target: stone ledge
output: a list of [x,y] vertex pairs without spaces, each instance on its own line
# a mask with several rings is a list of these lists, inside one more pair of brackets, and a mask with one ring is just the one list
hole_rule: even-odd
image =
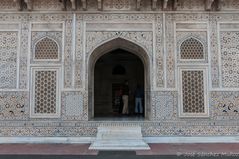
[[239,143],[239,136],[208,136],[186,137],[179,137],[176,136],[172,137],[144,137],[144,141],[147,143],[179,143],[181,144],[186,143],[184,144],[191,143]]
[[99,129],[98,130],[96,139],[91,145],[89,148],[91,150],[150,150],[150,148],[148,144],[143,141],[143,139],[140,126],[131,127],[123,126],[112,126],[108,127],[102,126],[97,128]]
[[145,142],[138,140],[99,140],[101,141],[96,141],[88,148],[91,150],[150,150],[150,147]]

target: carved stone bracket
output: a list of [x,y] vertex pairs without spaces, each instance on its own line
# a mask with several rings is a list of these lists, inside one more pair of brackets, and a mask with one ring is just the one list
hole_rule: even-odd
[[16,5],[18,10],[21,11],[23,8],[23,3],[26,3],[27,4],[27,8],[30,12],[33,8],[33,6],[32,1],[34,0],[13,0],[13,1]]
[[168,5],[168,0],[163,0],[163,10],[166,10]]
[[27,4],[27,8],[30,12],[32,10],[33,6],[32,1],[34,0],[25,0],[23,1]]
[[173,0],[173,10],[177,10],[178,0]]
[[83,10],[86,11],[87,9],[87,0],[81,0]]
[[16,3],[17,8],[19,11],[22,10],[22,0],[13,0],[14,2],[15,3]]
[[157,6],[157,0],[152,0],[152,10],[156,10]]
[[66,10],[66,0],[60,0],[58,1],[62,3],[61,7],[63,11]]
[[141,0],[137,0],[136,7],[136,8],[139,12],[141,5]]
[[212,5],[214,1],[215,0],[206,0],[205,5],[205,10],[210,11],[212,9]]
[[97,0],[98,2],[98,9],[99,11],[103,9],[103,7],[102,0]]
[[72,10],[76,10],[76,0],[70,0],[72,5]]
[[217,5],[217,9],[219,12],[222,8],[222,6],[224,2],[224,0],[218,0]]

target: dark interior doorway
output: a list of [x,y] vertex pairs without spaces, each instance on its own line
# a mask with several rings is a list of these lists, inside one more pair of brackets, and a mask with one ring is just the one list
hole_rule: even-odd
[[[123,84],[125,80],[128,80],[130,93],[129,96],[129,117],[135,117],[135,90],[138,83],[144,91],[144,65],[139,57],[127,51],[120,49],[118,49],[105,54],[96,61],[94,72],[94,117],[120,117],[121,115],[120,111],[119,111],[122,100],[119,94],[119,91]],[[142,101],[143,105],[143,109],[145,108],[144,101]]]

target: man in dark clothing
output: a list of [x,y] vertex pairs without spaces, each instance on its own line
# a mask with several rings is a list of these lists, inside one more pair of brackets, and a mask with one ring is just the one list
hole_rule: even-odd
[[123,106],[123,99],[122,101],[123,90],[122,85],[119,90],[118,95],[120,97],[120,101],[119,104],[120,102],[119,107],[119,114],[122,114]]
[[138,84],[136,89],[135,92],[135,113],[138,114],[143,114],[143,104],[142,103],[144,95],[144,92],[140,85]]

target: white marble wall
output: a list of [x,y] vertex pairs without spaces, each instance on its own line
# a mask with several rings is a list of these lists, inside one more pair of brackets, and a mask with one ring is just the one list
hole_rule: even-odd
[[[204,5],[195,0],[179,1],[178,11],[162,11],[159,2],[156,12],[152,11],[148,1],[142,1],[141,11],[135,11],[135,6],[126,0],[117,3],[113,0],[105,0],[103,4],[103,11],[98,12],[94,0],[88,0],[88,11],[82,11],[81,3],[76,11],[70,11],[70,5],[67,1],[67,11],[61,11],[62,4],[45,1],[35,0],[33,6],[33,11],[17,11],[14,4],[6,2],[0,4],[0,8],[4,8],[0,13],[0,67],[0,80],[5,81],[0,84],[0,136],[95,136],[98,125],[113,125],[117,124],[126,125],[141,125],[144,136],[199,135],[238,135],[238,120],[238,90],[238,50],[237,41],[239,41],[239,19],[238,14],[239,2],[225,1],[222,10],[209,12],[204,11]],[[145,66],[145,81],[147,94],[146,101],[147,122],[88,122],[92,117],[93,112],[92,93],[92,64],[106,51],[112,47],[125,49],[134,53],[141,58]],[[33,91],[33,72],[34,68],[47,69],[58,69],[59,89],[59,99],[56,106],[59,113],[53,118],[44,115],[40,118],[30,116],[30,110],[34,110]],[[182,109],[180,96],[181,92],[180,73],[182,68],[204,69],[206,88],[205,97],[205,106],[206,114],[192,114],[189,119],[179,113]],[[41,61],[35,62],[32,58],[34,51],[34,41],[45,36],[49,36],[57,42],[60,52],[58,61]],[[191,36],[199,38],[205,49],[205,59],[198,62],[191,61],[185,62],[179,59],[178,52],[181,41]],[[10,52],[5,50],[10,47]]]

